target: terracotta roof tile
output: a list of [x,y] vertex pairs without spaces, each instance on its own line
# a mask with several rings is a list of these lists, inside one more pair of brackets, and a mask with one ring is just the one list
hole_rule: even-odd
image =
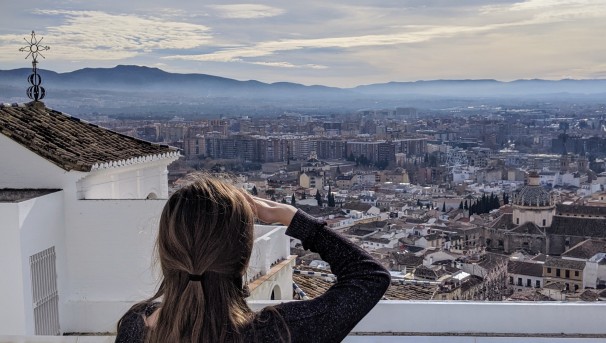
[[606,253],[606,241],[588,239],[584,241],[579,243],[561,255],[562,256],[575,258],[586,259],[588,260],[598,253]]
[[43,103],[38,102],[19,106],[13,105],[7,106],[0,103],[0,132],[11,139],[54,164],[67,171],[74,170],[86,172],[91,171],[94,165],[107,163],[111,164],[136,158],[142,158],[155,156],[155,158],[176,155],[178,149],[163,145],[155,144],[127,136],[86,122],[79,119],[45,107]]

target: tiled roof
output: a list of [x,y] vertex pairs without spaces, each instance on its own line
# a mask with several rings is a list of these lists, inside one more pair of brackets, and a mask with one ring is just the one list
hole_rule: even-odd
[[414,268],[422,264],[423,262],[423,257],[417,256],[411,253],[396,253],[392,254],[392,256],[395,260],[398,265],[403,265],[407,267],[408,268]]
[[357,210],[355,211],[365,212],[369,210],[372,206],[373,205],[357,202],[349,202],[342,205],[343,210],[344,209]]
[[[410,284],[391,284],[384,295],[384,299],[389,300],[431,300],[435,291],[435,287]],[[334,283],[326,281],[324,279],[317,277],[313,277],[297,274],[293,274],[293,280],[306,294],[311,299],[316,298],[328,290]]]
[[79,119],[45,107],[42,102],[32,103],[22,105],[8,105],[0,104],[0,132],[9,138],[54,164],[67,171],[73,170],[87,172],[99,168],[138,163],[143,161],[178,156],[178,149],[163,145],[155,144],[127,136],[83,121]]
[[539,185],[526,185],[518,192],[514,194],[513,201],[514,205],[524,206],[543,207],[550,206],[552,203],[550,194],[543,187]]
[[548,256],[545,262],[544,266],[547,267],[552,267],[570,269],[578,270],[582,270],[586,267],[585,266],[586,263],[582,261],[562,259],[562,258]]
[[59,191],[59,189],[10,189],[4,188],[6,189],[0,189],[0,203],[5,202],[9,203],[16,202],[20,202],[35,198],[42,196]]
[[509,260],[508,262],[507,269],[508,273],[538,277],[542,277],[543,273],[543,265],[539,263],[528,262],[522,261],[517,261]]
[[529,289],[531,290],[525,290],[513,293],[509,298],[506,299],[509,301],[553,301],[555,300],[545,295],[534,289]]
[[510,229],[515,226],[513,223],[513,214],[509,213],[504,213],[492,222],[489,226],[490,228],[507,230]]
[[545,234],[541,228],[540,228],[535,224],[531,222],[527,222],[514,228],[509,231],[509,232],[522,234],[541,235],[545,235]]
[[553,219],[551,227],[547,231],[548,234],[552,234],[572,236],[579,236],[601,238],[606,238],[606,220],[598,218],[576,217],[567,217],[556,215]]
[[602,206],[591,206],[573,205],[569,205],[558,204],[556,207],[556,215],[570,215],[596,217],[606,217],[606,207]]
[[589,259],[595,255],[599,253],[606,253],[606,241],[588,239],[584,241],[579,243],[573,247],[569,250],[563,253],[561,256],[584,259]]

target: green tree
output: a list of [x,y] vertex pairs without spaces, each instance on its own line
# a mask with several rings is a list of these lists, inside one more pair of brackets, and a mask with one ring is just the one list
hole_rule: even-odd
[[442,211],[442,212],[446,212],[446,209],[445,202],[443,202]]
[[329,184],[328,197],[327,195],[328,205],[330,207],[335,207],[335,201],[334,194],[332,192],[331,187]]
[[291,204],[292,206],[296,206],[296,201],[294,193],[291,197]]
[[256,186],[257,185],[253,186],[252,191],[252,195],[256,196],[258,195],[258,191],[256,187]]
[[464,208],[463,201],[461,201],[459,205],[459,209],[463,209]]
[[318,189],[315,196],[316,202],[317,200],[317,205],[320,207],[322,207],[323,203],[322,195]]

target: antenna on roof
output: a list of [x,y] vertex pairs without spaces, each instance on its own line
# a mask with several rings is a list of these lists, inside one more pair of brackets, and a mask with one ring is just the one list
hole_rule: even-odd
[[51,48],[48,46],[44,46],[40,45],[43,39],[38,40],[35,35],[35,31],[32,31],[31,36],[29,40],[25,38],[24,39],[28,45],[19,49],[19,51],[28,53],[25,59],[28,59],[31,55],[32,59],[32,74],[28,77],[28,81],[31,85],[27,90],[27,96],[31,99],[35,101],[42,100],[45,96],[45,89],[41,85],[41,76],[37,73],[38,55],[45,59],[45,56],[40,52],[49,50]]

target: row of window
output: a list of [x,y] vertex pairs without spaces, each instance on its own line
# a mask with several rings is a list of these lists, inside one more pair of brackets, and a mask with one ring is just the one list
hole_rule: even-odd
[[[517,281],[517,286],[523,286],[523,280],[522,278],[518,278]],[[526,282],[526,287],[532,287],[532,281],[531,279],[527,279]],[[535,288],[539,288],[541,287],[541,283],[540,280],[535,280]],[[509,278],[509,282],[512,286],[514,283],[514,278],[515,277],[511,276]]]
[[[564,278],[570,278],[570,274],[571,270],[564,269]],[[561,269],[557,268],[559,269],[556,269],[556,277],[562,277],[561,274]],[[575,270],[574,272],[574,276],[577,277],[579,277],[580,273],[578,270]],[[550,274],[552,273],[552,268],[548,267],[547,269],[547,273]]]

